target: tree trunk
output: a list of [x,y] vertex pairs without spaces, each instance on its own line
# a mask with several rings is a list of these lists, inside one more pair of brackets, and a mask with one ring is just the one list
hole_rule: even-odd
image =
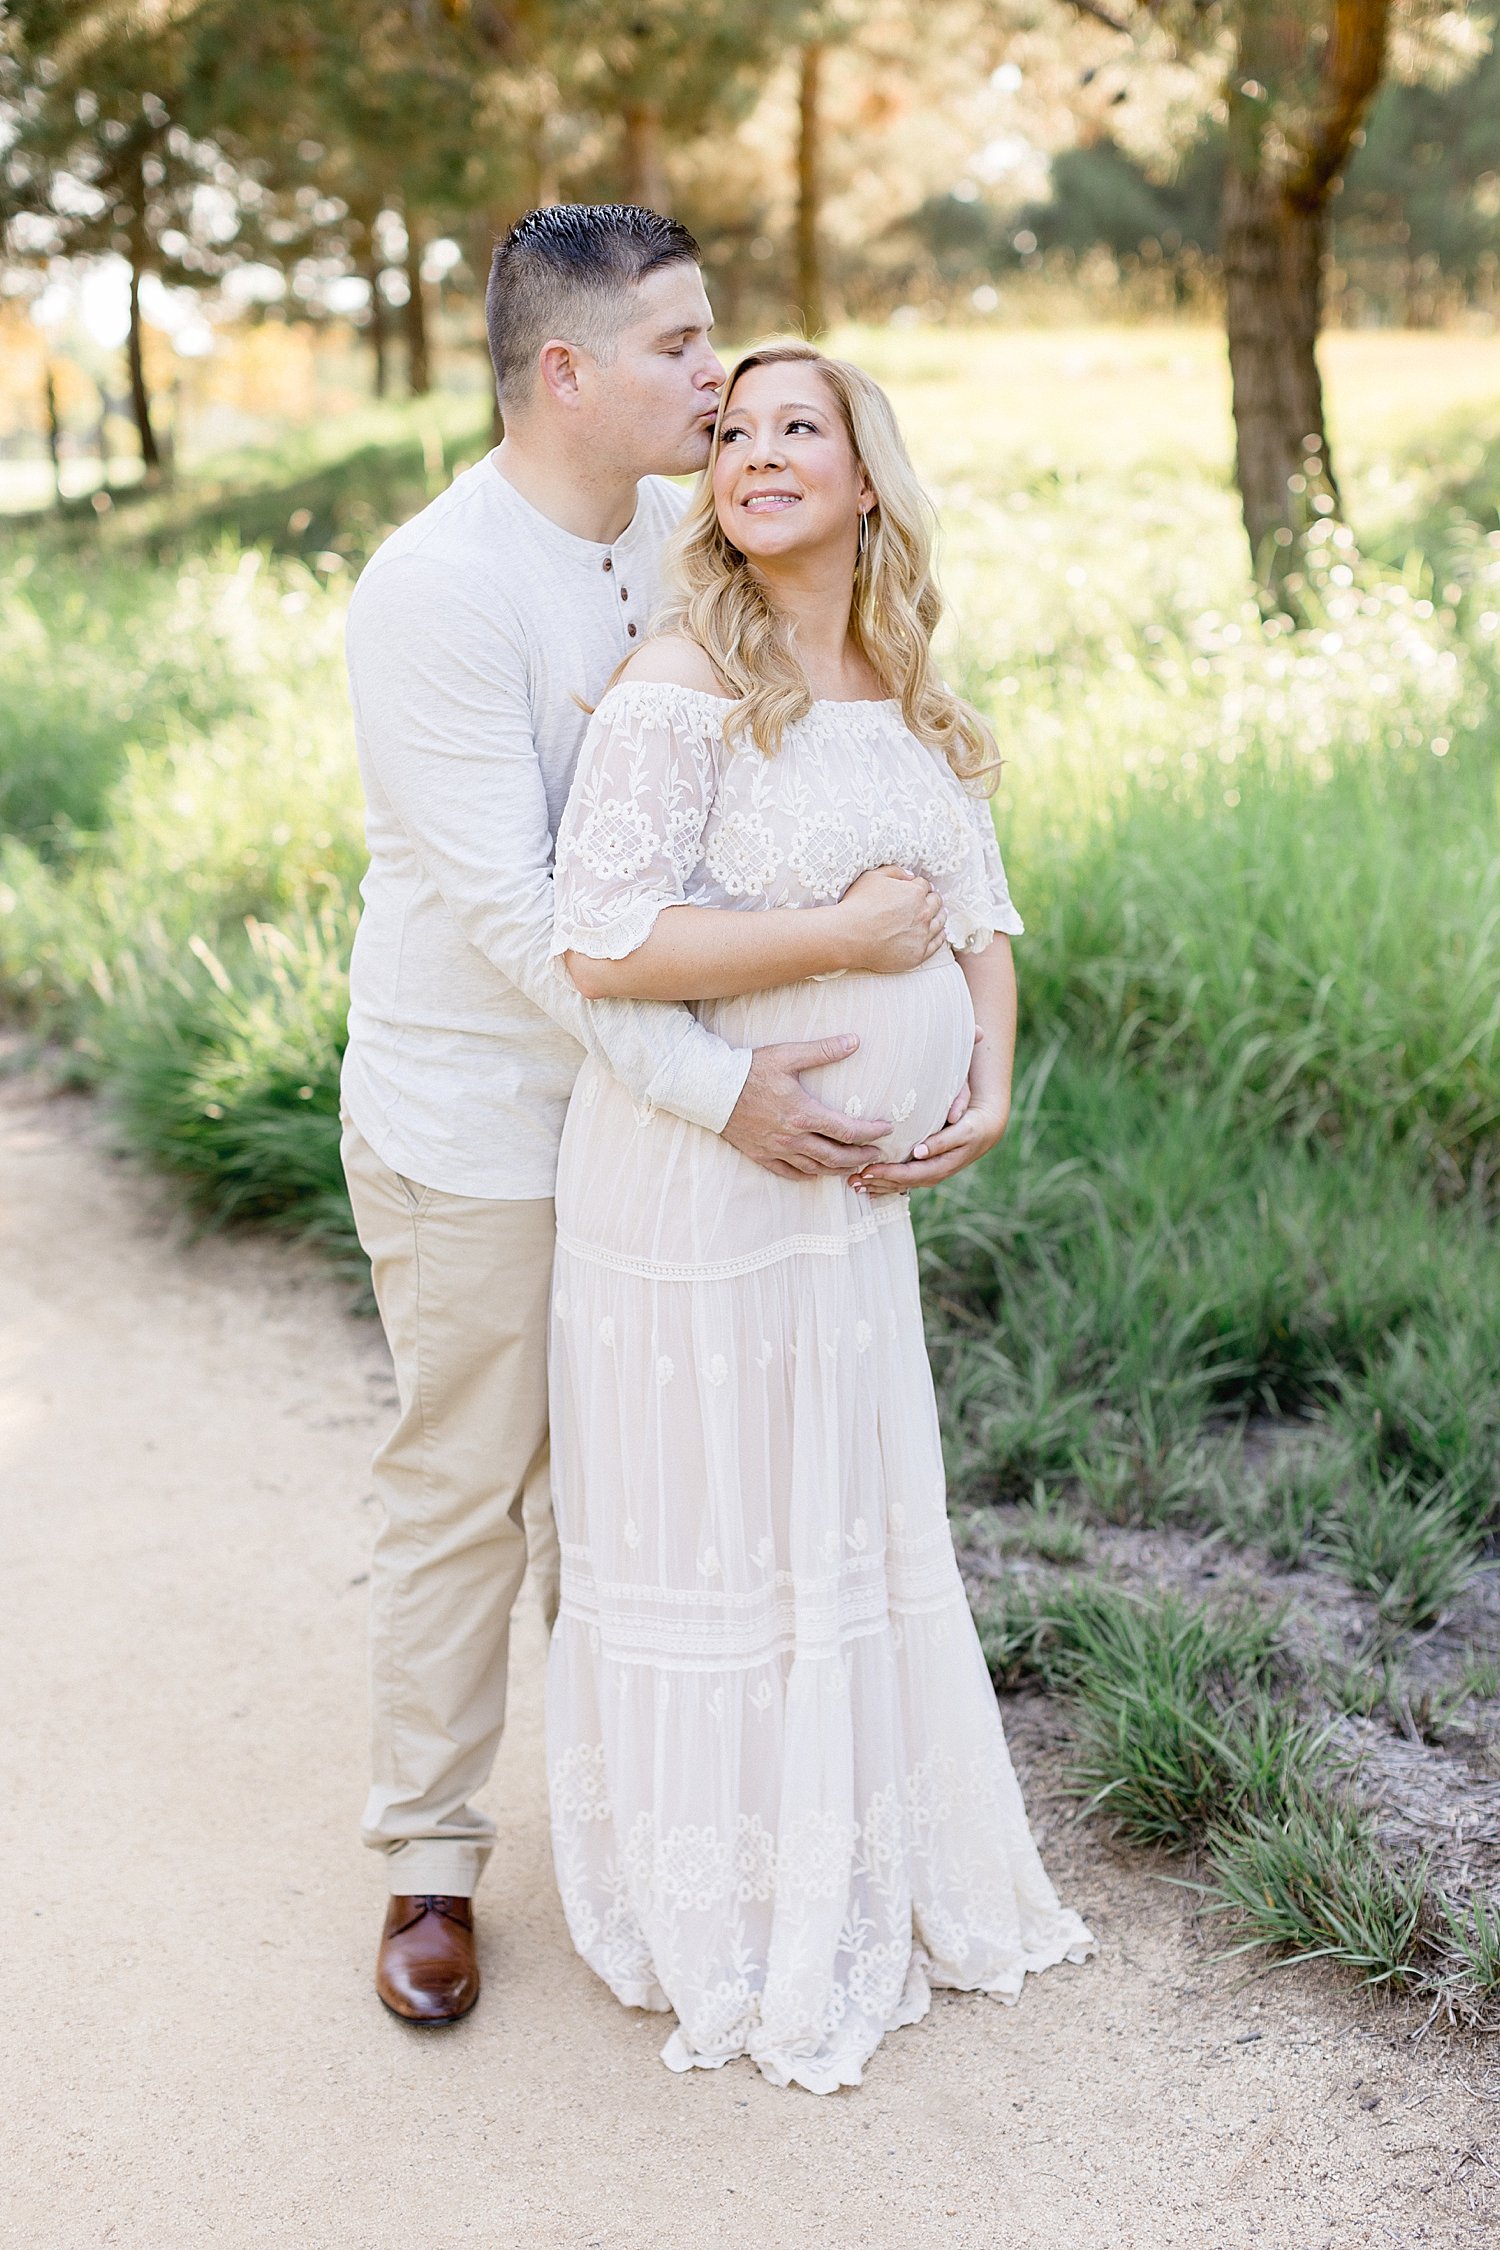
[[661,106],[655,102],[629,101],[622,104],[624,195],[626,202],[669,215],[670,195],[666,177],[664,127]]
[[1321,324],[1330,203],[1385,69],[1391,0],[1240,0],[1236,52],[1227,87],[1228,132],[1221,239],[1237,450],[1236,470],[1254,565],[1265,599],[1297,614],[1306,536],[1313,520],[1338,511],[1339,495],[1328,450],[1316,349]]
[[161,453],[151,421],[150,402],[144,372],[140,307],[140,288],[142,269],[137,255],[133,254],[131,264],[127,350],[129,381],[132,410],[138,434],[142,459],[148,480],[158,479],[161,471]]
[[1236,474],[1255,571],[1264,591],[1278,602],[1300,569],[1306,532],[1318,515],[1332,512],[1339,502],[1328,450],[1316,349],[1321,320],[1322,266],[1327,230],[1327,205],[1311,209],[1292,204],[1277,183],[1258,172],[1248,175],[1232,164],[1226,174],[1221,236],[1226,292],[1226,319],[1236,438]]
[[798,309],[804,335],[815,338],[825,326],[819,222],[821,199],[821,122],[819,100],[823,47],[816,42],[802,48],[799,93],[799,133],[797,170],[796,261]]
[[370,311],[368,334],[373,356],[373,391],[376,399],[385,399],[389,389],[388,332],[385,301],[379,286],[381,270],[377,259],[372,256],[361,266],[362,277],[366,280],[370,294]]
[[405,319],[408,349],[408,377],[410,394],[415,397],[427,395],[431,388],[429,339],[424,289],[421,272],[423,246],[415,214],[408,212],[405,218],[407,241],[405,269],[409,292],[405,312]]
[[52,469],[56,504],[60,509],[64,500],[61,472],[61,427],[54,370],[50,359],[45,368],[44,400],[48,451]]

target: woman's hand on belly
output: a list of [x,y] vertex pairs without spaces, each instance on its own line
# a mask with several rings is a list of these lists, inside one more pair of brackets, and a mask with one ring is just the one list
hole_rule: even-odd
[[989,1153],[1002,1139],[1009,1122],[1009,1102],[1001,1106],[974,1101],[967,1086],[952,1106],[960,1113],[924,1142],[919,1142],[904,1162],[869,1167],[851,1178],[850,1185],[876,1195],[908,1192],[914,1188],[937,1184]]
[[866,870],[844,893],[834,911],[842,925],[850,970],[881,974],[900,974],[923,965],[945,945],[947,910],[941,894],[926,878],[893,865]]
[[974,1008],[975,1036],[967,1082],[951,1104],[945,1125],[916,1144],[905,1162],[867,1165],[849,1183],[874,1195],[907,1192],[912,1188],[938,1184],[988,1153],[1004,1136],[1010,1117],[1016,1014],[1015,974],[1008,938],[998,935],[986,951],[959,957]]

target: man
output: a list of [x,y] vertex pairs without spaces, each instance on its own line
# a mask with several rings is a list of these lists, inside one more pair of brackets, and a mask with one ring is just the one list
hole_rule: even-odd
[[471,1901],[495,1833],[471,1801],[489,1774],[504,1718],[509,1619],[531,1546],[545,1609],[556,1612],[555,1546],[547,1487],[546,1345],[556,1152],[570,1087],[587,1047],[639,1097],[724,1136],[749,1158],[777,1169],[857,1171],[889,1125],[837,1115],[806,1092],[798,1074],[852,1052],[853,1039],[734,1052],[678,1005],[582,1000],[551,964],[551,849],[593,698],[647,627],[658,596],[661,548],[684,503],[663,477],[703,467],[722,380],[693,238],[676,223],[637,208],[560,206],[530,214],[496,251],[487,294],[488,333],[506,431],[501,445],[383,545],[358,583],[347,644],[371,861],[351,970],[350,1038],[343,1079],[345,1174],[396,1371],[400,1417],[374,1469],[384,1512],[370,1579],[373,1776],[363,1836],[386,1856],[390,1892],[376,1981],[384,2004],[413,2023],[451,2023],[478,1998]]

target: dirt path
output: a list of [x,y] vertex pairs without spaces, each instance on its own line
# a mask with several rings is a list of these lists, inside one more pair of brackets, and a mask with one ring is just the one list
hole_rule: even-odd
[[482,1900],[487,1992],[474,2018],[443,2035],[409,2033],[381,2012],[369,1984],[380,1875],[355,1841],[363,1762],[362,1583],[370,1525],[367,1461],[390,1391],[377,1330],[344,1315],[339,1289],[312,1260],[264,1242],[187,1241],[160,1189],[110,1156],[90,1106],[11,1078],[0,1090],[0,1812],[6,1825],[5,2026],[0,2048],[0,2240],[24,2250],[291,2245],[347,2250],[659,2250],[970,2246],[1004,2250],[1227,2250],[1480,2241],[1500,2111],[1459,2082],[1481,2060],[1402,2039],[1403,2024],[1301,1971],[1246,1983],[1195,1937],[1183,1895],[1117,1863],[1046,1794],[1045,1722],[1017,1728],[1050,1861],[1104,1941],[1101,1961],[1035,1983],[1015,2010],[963,1997],[886,2042],[860,2092],[825,2100],[769,2089],[747,2065],[675,2078],[656,2061],[663,2023],[622,2012],[571,1953],[551,1886],[539,1739],[540,1633],[527,1615],[505,1756],[490,1793],[503,1834]]

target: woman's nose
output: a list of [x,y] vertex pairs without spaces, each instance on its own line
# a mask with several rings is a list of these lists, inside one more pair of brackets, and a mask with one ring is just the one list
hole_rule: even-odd
[[784,449],[773,434],[752,440],[749,466],[753,471],[784,466],[785,458]]

